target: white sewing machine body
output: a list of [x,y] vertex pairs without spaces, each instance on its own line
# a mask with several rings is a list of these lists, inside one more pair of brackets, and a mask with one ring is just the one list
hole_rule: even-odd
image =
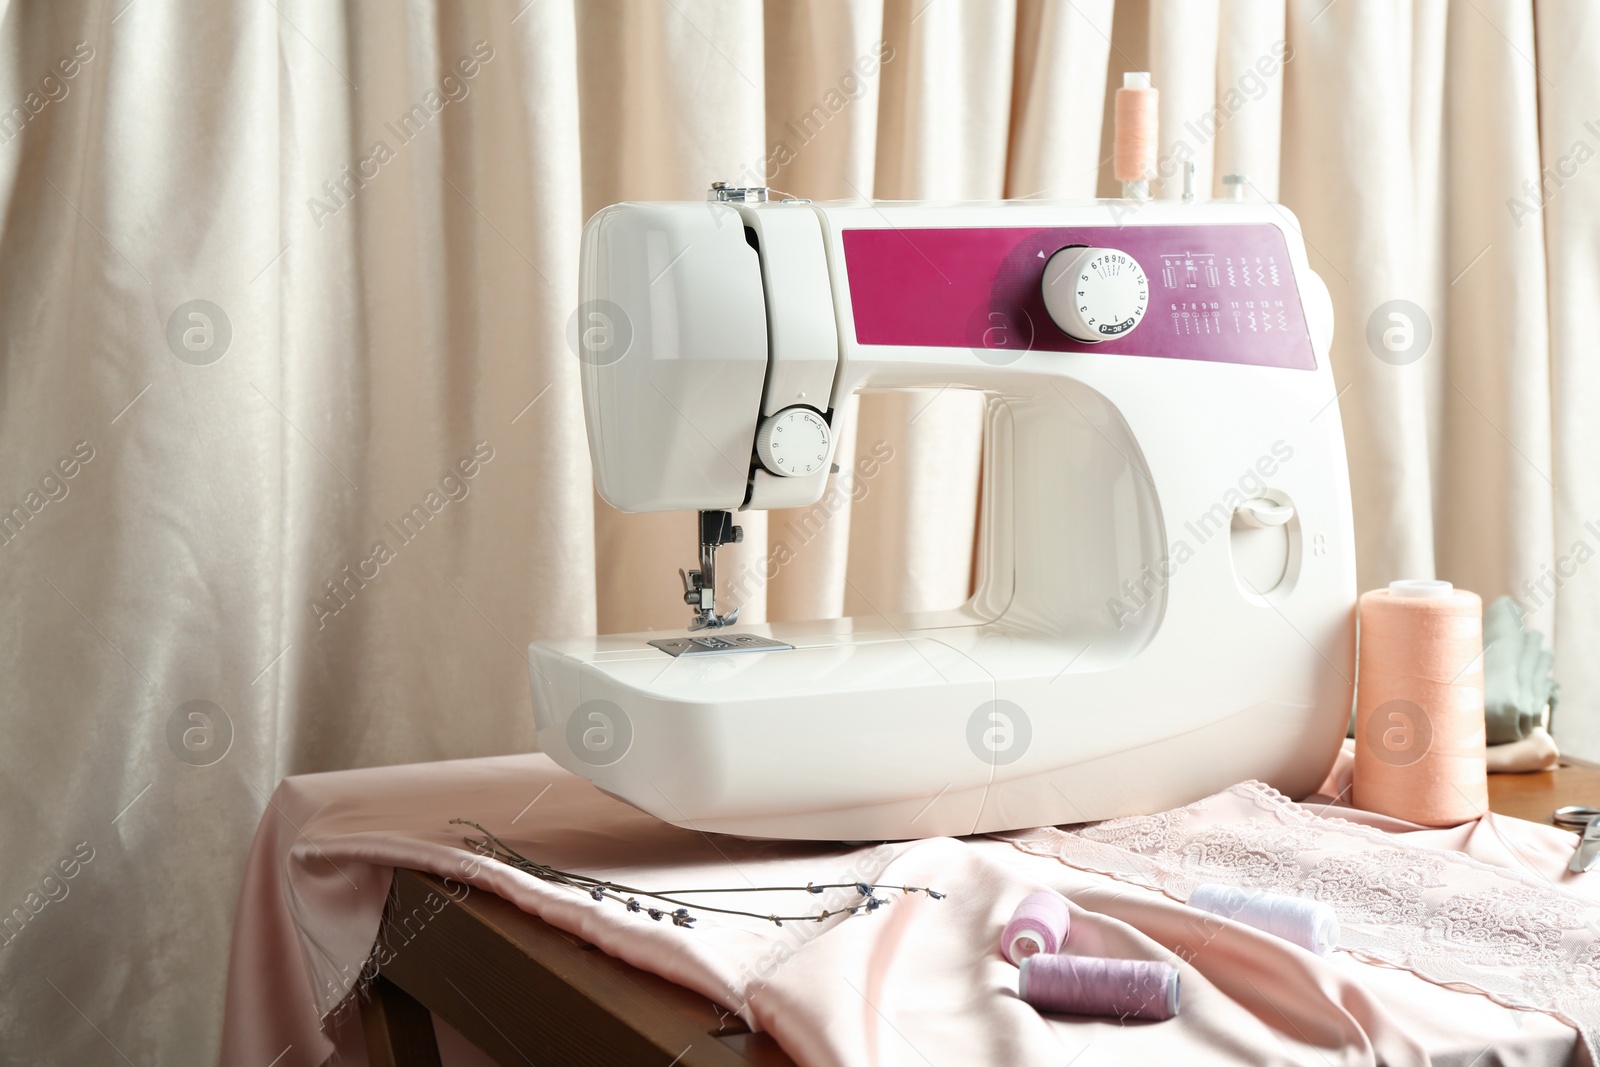
[[[822,496],[849,395],[862,390],[966,388],[988,395],[976,593],[954,612],[546,641],[529,648],[539,745],[560,764],[661,819],[686,827],[758,837],[857,840],[959,835],[1163,811],[1253,777],[1298,798],[1319,785],[1347,728],[1354,672],[1355,555],[1344,441],[1328,357],[1333,309],[1286,211],[1272,204],[823,202],[619,204],[597,213],[584,232],[582,294],[598,347],[580,347],[591,450],[599,493],[622,511],[731,509],[809,506]],[[1097,318],[1083,287],[1104,272],[1125,305]],[[1107,340],[1080,343],[1055,323],[1076,308]],[[647,642],[672,637],[699,654],[674,656]],[[757,636],[794,647],[744,652]],[[811,456],[792,440],[820,432]]]

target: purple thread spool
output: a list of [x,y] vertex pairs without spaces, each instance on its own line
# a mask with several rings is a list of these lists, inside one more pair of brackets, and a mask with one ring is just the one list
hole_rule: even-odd
[[1060,955],[1037,955],[1022,960],[1018,989],[1020,997],[1039,1011],[1164,1021],[1177,1014],[1179,1003],[1179,974],[1176,968],[1163,962]]
[[1066,940],[1070,925],[1069,913],[1066,900],[1054,892],[1034,892],[1021,902],[1005,928],[1001,940],[1001,952],[1009,962],[1018,965],[1027,958],[1039,953],[1057,953]]

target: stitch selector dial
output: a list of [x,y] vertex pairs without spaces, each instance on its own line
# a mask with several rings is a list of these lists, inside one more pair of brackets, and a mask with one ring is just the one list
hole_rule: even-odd
[[773,474],[783,477],[801,477],[813,474],[827,466],[831,437],[829,426],[821,414],[811,408],[797,405],[782,410],[763,420],[756,434],[756,453],[763,467]]
[[1138,262],[1125,252],[1113,249],[1069,245],[1057,251],[1046,263],[1042,284],[1044,303],[1055,325],[1077,341],[1095,343],[1126,334],[1138,325],[1147,310],[1149,299],[1149,280]]

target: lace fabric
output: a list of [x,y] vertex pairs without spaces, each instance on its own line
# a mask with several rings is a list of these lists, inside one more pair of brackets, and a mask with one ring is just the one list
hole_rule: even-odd
[[1600,906],[1519,870],[1485,864],[1464,854],[1411,844],[1375,829],[1313,812],[1253,780],[1171,812],[1106,821],[1069,832],[1050,827],[1000,837],[1026,852],[1054,857],[1066,865],[1154,889],[1184,901],[1200,883],[1215,882],[1313,898],[1330,904],[1341,921],[1338,948],[1375,962],[1403,968],[1436,983],[1477,991],[1506,1006],[1550,1013],[1578,1029],[1596,1063],[1600,1057]]

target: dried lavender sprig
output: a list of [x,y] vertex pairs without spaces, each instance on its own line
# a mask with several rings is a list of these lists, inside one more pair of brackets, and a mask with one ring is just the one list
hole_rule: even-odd
[[[468,838],[467,842],[493,858],[547,881],[582,890],[597,901],[609,899],[624,904],[629,911],[646,913],[658,921],[666,914],[660,909],[644,906],[636,898],[641,896],[679,906],[671,915],[675,925],[689,927],[697,918],[687,912],[686,902],[664,895],[585,878],[582,882],[574,880],[575,876],[527,860],[512,850],[502,851],[485,842]],[[783,916],[721,908],[700,904],[693,905],[703,911],[762,919],[780,926],[786,921],[821,921],[838,914],[853,913],[863,906],[871,910],[887,902],[874,897],[866,903],[836,912],[825,911],[818,915]],[[620,892],[635,894],[624,899]]]
[[[810,884],[804,886],[737,887],[722,889],[683,889],[661,890],[645,895],[791,891],[818,894],[833,888],[856,889],[861,896],[869,896],[874,890],[886,888],[910,893],[923,892],[941,900],[945,894],[925,887],[900,886],[863,882]],[[522,856],[480,825],[469,820],[453,819],[452,823],[472,826],[484,834],[487,841],[479,842],[466,839],[475,846],[492,841],[497,850],[525,865],[549,876],[554,880],[582,886],[597,886],[635,893],[646,892],[634,888],[584,875],[561,871]]]
[[[943,899],[945,894],[926,887],[886,886],[865,882],[816,884],[809,882],[806,886],[742,887],[730,889],[692,889],[651,892],[560,870],[531,860],[511,848],[484,827],[470,820],[452,818],[451,823],[471,826],[483,834],[483,839],[463,838],[474,849],[549,882],[583,890],[596,900],[612,899],[624,904],[629,911],[647,913],[656,921],[669,914],[676,926],[690,927],[696,918],[676,896],[705,893],[741,892],[805,892],[817,895],[827,889],[854,889],[865,899],[862,903],[835,911],[826,910],[817,915],[783,916],[695,904],[702,911],[760,919],[781,926],[784,921],[820,922],[839,914],[854,914],[860,910],[873,911],[890,902],[875,895],[878,889],[896,889],[909,893],[923,892],[935,899]],[[637,899],[621,897],[623,892],[680,906],[672,913],[643,906]]]
[[[659,909],[643,907],[634,897],[624,898],[619,893],[625,892],[680,906],[671,915],[675,925],[688,926],[697,918],[687,912],[687,903],[669,896],[571,874],[529,860],[512,850],[501,851],[485,842],[468,838],[466,842],[493,858],[547,881],[583,890],[597,901],[609,899],[622,903],[631,911],[644,911],[657,921],[665,914]],[[826,910],[816,915],[799,915],[783,916],[694,904],[696,908],[709,912],[755,918],[781,925],[786,921],[804,922],[809,921],[821,922],[836,915],[853,914],[860,910],[873,911],[889,902],[875,896],[869,896],[864,903],[835,911]]]
[[[929,888],[858,881],[849,883],[808,883],[804,886],[739,887],[720,889],[678,889],[660,890],[646,895],[658,896],[662,894],[682,895],[693,894],[764,892],[806,892],[817,895],[829,889],[856,889],[861,896],[869,896],[877,889],[897,890],[908,893],[926,893],[934,899],[943,899],[946,894]],[[531,867],[535,867],[553,876],[553,880],[567,881],[571,884],[594,885],[630,892],[640,893],[644,891],[584,875],[561,871],[522,856],[482,826],[469,820],[452,818],[451,823],[471,826],[481,832],[500,851]]]

